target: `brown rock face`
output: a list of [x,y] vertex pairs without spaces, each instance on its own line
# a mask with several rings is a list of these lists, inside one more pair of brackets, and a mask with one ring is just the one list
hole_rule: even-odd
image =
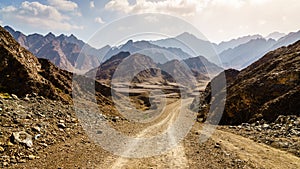
[[7,31],[0,27],[0,70],[0,81],[1,91],[11,93],[17,94],[19,96],[24,96],[27,94],[36,93],[43,96],[53,99],[57,99],[65,101],[70,103],[71,97],[70,98],[71,91],[71,82],[72,74],[66,71],[61,70],[56,67],[48,61],[43,59],[38,60],[35,56],[24,48],[19,45]]
[[56,36],[53,34],[51,32],[44,36],[39,34],[24,35],[24,34],[9,27],[5,26],[4,28],[15,38],[17,42],[19,42],[21,46],[25,48],[31,52],[39,58],[44,58],[50,60],[54,64],[60,68],[73,72],[82,71],[86,71],[99,66],[101,59],[111,47],[107,46],[100,49],[96,49],[86,44],[82,41],[78,39],[73,35],[68,36],[64,35]]
[[[14,40],[14,38],[4,29],[0,26],[0,93],[4,92],[17,95],[23,97],[27,94],[37,93],[38,95],[55,100],[61,100],[67,103],[72,103],[72,94],[81,94],[94,96],[96,95],[97,100],[103,101],[104,100],[110,104],[110,100],[108,98],[111,94],[111,89],[93,80],[80,75],[75,75],[59,68],[46,59],[38,59],[31,53]],[[90,88],[92,83],[94,84],[94,88]]]
[[[240,72],[235,78],[227,78],[227,92],[225,109],[220,122],[222,124],[239,124],[245,122],[252,122],[256,120],[263,119],[269,121],[273,121],[280,115],[300,115],[300,40],[294,44],[287,47],[280,48],[267,54],[259,60]],[[206,103],[210,102],[215,99],[210,98],[218,96],[216,95],[209,97],[205,97]],[[210,86],[209,85],[204,96],[210,96]]]

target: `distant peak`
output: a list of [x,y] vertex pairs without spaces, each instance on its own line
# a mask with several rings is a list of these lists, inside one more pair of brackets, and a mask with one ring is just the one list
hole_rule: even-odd
[[64,38],[66,36],[63,34],[61,34],[57,37],[60,38]]
[[195,37],[196,38],[194,35],[188,32],[185,32],[181,34],[176,37],[176,38],[181,37]]
[[68,37],[70,38],[77,39],[77,37],[73,34],[72,34]]
[[180,35],[187,36],[194,36],[194,35],[188,32],[185,32]]
[[120,46],[131,46],[133,44],[133,40],[129,40],[123,45]]
[[69,39],[74,40],[78,40],[76,36],[73,34],[72,33],[69,37]]
[[4,29],[10,32],[15,32],[15,30],[11,27],[6,25],[5,27],[4,25]]
[[45,36],[47,38],[52,37],[50,38],[55,38],[55,35],[51,32],[50,32]]
[[133,42],[133,40],[129,40],[125,43],[128,44],[132,44]]
[[268,39],[272,39],[277,40],[286,35],[285,33],[281,33],[277,31],[272,33],[271,33],[264,38]]

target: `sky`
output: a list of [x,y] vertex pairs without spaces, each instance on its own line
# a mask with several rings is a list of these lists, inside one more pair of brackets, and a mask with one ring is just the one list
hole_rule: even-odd
[[[148,13],[162,14],[178,18],[197,29],[200,32],[209,40],[213,42],[220,42],[247,35],[260,34],[264,36],[276,31],[285,33],[294,32],[300,30],[300,1],[298,0],[32,0],[25,1],[17,0],[0,0],[0,25],[4,26],[8,25],[26,34],[36,33],[45,34],[51,32],[57,35],[64,34],[68,35],[73,34],[77,37],[87,42],[94,36],[96,32],[117,22],[129,16],[138,15]],[[170,36],[177,35],[183,32],[184,28],[180,27],[179,23],[167,20],[163,20],[163,28]],[[121,30],[121,26],[112,30],[110,26],[110,34],[114,34]],[[155,18],[147,17],[150,24],[155,21]],[[130,24],[134,25],[136,20],[131,20]]]

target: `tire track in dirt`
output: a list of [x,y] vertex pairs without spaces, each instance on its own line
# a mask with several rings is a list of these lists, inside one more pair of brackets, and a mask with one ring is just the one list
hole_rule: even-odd
[[[158,134],[155,132],[159,132],[162,128],[169,128],[173,123],[176,119],[180,113],[182,106],[183,106],[187,109],[192,100],[190,99],[185,99],[182,104],[178,101],[167,106],[165,110],[168,115],[167,117],[163,119],[159,122],[154,125],[148,127],[138,134],[136,137],[139,138],[150,136],[154,134]],[[181,144],[176,143],[176,131],[175,131],[171,129],[167,131],[168,138],[168,142],[170,147],[174,148],[167,153],[166,152],[166,156],[161,157],[166,159],[160,159],[160,161],[169,162],[168,166],[171,168],[187,168],[188,166],[188,160],[185,154],[185,150],[184,145],[180,143]],[[123,167],[132,162],[132,159],[123,157],[120,157],[109,167],[113,169],[118,169]],[[122,154],[126,156],[131,152],[132,152],[139,147],[138,145],[144,143],[141,143],[136,140],[133,141],[133,142],[128,145],[128,149]],[[161,164],[157,163],[157,167],[161,166],[159,165]],[[142,158],[138,160],[137,161],[143,160]],[[160,165],[164,167],[165,164]],[[128,166],[131,166],[135,164],[132,164]]]

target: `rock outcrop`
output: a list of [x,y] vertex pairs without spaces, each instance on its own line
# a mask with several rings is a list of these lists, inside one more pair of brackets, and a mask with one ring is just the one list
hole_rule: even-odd
[[0,82],[1,92],[4,92],[16,94],[19,96],[23,97],[27,94],[36,93],[47,98],[63,100],[63,101],[70,102],[71,100],[70,94],[71,90],[71,82],[72,74],[66,71],[58,69],[50,63],[42,59],[40,60],[27,50],[19,45],[9,33],[0,26],[0,77],[1,75]]
[[[245,122],[254,122],[263,119],[267,121],[273,121],[280,115],[300,115],[300,67],[300,41],[299,41],[287,47],[283,47],[268,53],[259,60],[237,74],[238,73],[233,73],[233,78],[227,78],[228,81],[226,90],[227,92],[225,108],[220,124],[239,124]],[[215,95],[211,95],[210,85],[209,84],[202,99],[204,103],[202,104],[209,103],[214,104],[212,98],[216,97],[220,92],[224,92],[224,90],[219,90]],[[202,115],[207,116],[207,111]],[[217,77],[213,81],[219,78]]]

